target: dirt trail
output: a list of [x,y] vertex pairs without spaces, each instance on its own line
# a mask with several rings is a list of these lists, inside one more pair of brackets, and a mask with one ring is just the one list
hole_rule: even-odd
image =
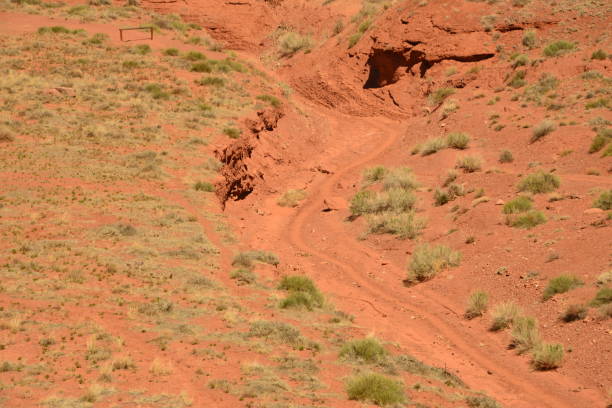
[[[382,120],[366,120],[365,126],[376,129],[368,134],[378,146],[358,158],[339,157],[335,163],[338,169],[334,174],[315,182],[309,189],[309,198],[297,211],[289,222],[285,239],[299,252],[307,253],[325,265],[325,271],[314,265],[305,273],[313,276],[335,298],[338,305],[359,303],[371,305],[358,316],[359,321],[373,322],[373,328],[386,340],[397,342],[404,349],[459,374],[472,388],[485,390],[507,407],[577,407],[592,403],[603,404],[597,392],[571,392],[580,386],[572,380],[557,373],[537,373],[530,371],[526,362],[505,349],[498,336],[488,333],[479,333],[477,338],[467,330],[458,308],[440,295],[418,287],[410,289],[403,287],[401,282],[406,273],[401,266],[383,263],[385,275],[374,279],[366,272],[381,270],[381,255],[347,234],[342,222],[321,212],[321,203],[324,197],[338,196],[337,185],[346,179],[353,180],[365,165],[373,164],[399,141],[398,122],[381,126]],[[336,126],[348,133],[358,129],[354,120],[344,122],[338,118]],[[321,239],[325,236],[333,237],[332,243]]]

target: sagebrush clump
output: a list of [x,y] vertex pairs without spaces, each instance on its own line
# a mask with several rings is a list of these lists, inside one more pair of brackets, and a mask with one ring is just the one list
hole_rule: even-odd
[[444,245],[436,245],[432,246],[427,244],[423,244],[415,248],[411,257],[408,263],[408,276],[407,281],[413,283],[426,281],[434,277],[436,274],[445,269],[458,266],[461,260],[461,254]]

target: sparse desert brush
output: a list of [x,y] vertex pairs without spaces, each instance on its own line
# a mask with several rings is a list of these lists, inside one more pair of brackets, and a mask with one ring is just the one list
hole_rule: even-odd
[[25,366],[21,363],[14,363],[7,361],[3,361],[0,365],[0,373],[11,372],[21,372],[24,367]]
[[140,55],[145,55],[151,53],[152,51],[151,47],[147,44],[140,44],[132,48],[132,53]]
[[611,189],[601,193],[599,197],[593,202],[593,207],[599,208],[606,211],[612,209],[612,189]]
[[455,184],[456,183],[451,183],[446,190],[436,189],[434,193],[434,200],[436,206],[440,206],[454,200],[458,197],[463,196],[465,193],[463,185]]
[[14,132],[9,128],[5,126],[0,125],[0,143],[6,143],[13,142],[15,139]]
[[565,274],[554,278],[550,280],[548,285],[543,293],[543,300],[547,300],[553,297],[554,295],[564,293],[583,285],[583,283],[578,277],[571,275]]
[[542,343],[534,349],[532,360],[532,364],[536,370],[551,370],[559,367],[563,361],[564,351],[563,345],[556,343]]
[[475,172],[481,170],[482,166],[482,159],[478,157],[474,156],[465,156],[458,159],[457,158],[456,167],[462,169],[466,173],[470,173]]
[[272,321],[260,321],[252,322],[249,330],[246,335],[248,337],[260,338],[288,345],[295,349],[302,350],[306,349],[315,351],[319,351],[320,347],[318,344],[308,340],[303,337],[298,329],[291,325],[282,322]]
[[585,108],[588,109],[594,109],[605,108],[610,109],[611,107],[610,103],[610,99],[606,97],[602,97],[593,100],[585,104]]
[[590,147],[588,152],[592,154],[600,151],[607,145],[612,141],[612,129],[607,128],[599,129],[597,133],[593,139]]
[[215,191],[215,188],[213,184],[209,182],[208,182],[199,181],[194,184],[194,188],[196,191],[213,192]]
[[47,33],[56,34],[80,34],[85,33],[84,30],[71,30],[65,27],[61,26],[53,26],[51,27],[41,27],[37,30],[38,34],[49,34]]
[[266,94],[262,94],[264,95],[259,95],[255,98],[258,100],[269,103],[272,107],[278,108],[281,107],[282,103],[280,99],[274,96]]
[[164,55],[169,56],[178,56],[180,53],[178,49],[174,48],[168,48],[163,51],[163,53]]
[[561,320],[568,323],[571,322],[584,319],[587,315],[587,309],[584,305],[580,304],[570,304],[565,310],[561,316]]
[[545,223],[547,220],[546,216],[541,211],[535,210],[530,210],[523,213],[512,215],[508,215],[506,218],[506,222],[510,227],[529,229],[536,227],[538,225]]
[[551,57],[555,57],[560,56],[574,50],[577,47],[574,43],[562,40],[548,44],[543,50],[544,56]]
[[385,166],[380,165],[369,168],[366,168],[363,172],[363,181],[364,185],[368,185],[376,183],[383,180],[384,176],[388,173],[388,169]]
[[535,347],[540,344],[541,341],[539,333],[537,319],[527,316],[519,316],[513,321],[511,334],[512,338],[511,343],[511,347],[515,348],[519,354],[521,354],[530,351]]
[[163,361],[163,360],[159,358],[155,358],[152,362],[149,368],[149,372],[155,376],[163,376],[172,374],[173,370],[173,367],[171,363],[167,361]]
[[535,194],[550,193],[557,189],[560,185],[560,181],[559,177],[551,173],[542,171],[538,171],[524,177],[518,184],[518,191],[527,191]]
[[505,302],[497,305],[492,311],[492,322],[490,328],[491,331],[498,331],[505,328],[510,327],[513,323],[522,313],[521,309],[513,302]]
[[354,376],[349,379],[346,388],[349,399],[373,403],[380,406],[399,404],[405,401],[405,397],[402,384],[394,379],[375,373],[363,373]]
[[528,81],[524,81],[527,73],[525,70],[520,70],[515,72],[513,76],[508,80],[508,86],[509,86],[516,89],[520,88],[526,85]]
[[472,292],[468,300],[468,305],[464,316],[468,319],[473,319],[483,315],[487,309],[489,297],[487,293],[481,290]]
[[443,187],[447,187],[448,186],[452,183],[458,178],[459,174],[456,170],[452,169],[447,170],[447,174],[445,179],[443,183]]
[[527,55],[523,54],[516,54],[511,57],[512,62],[513,60],[512,66],[513,68],[517,68],[521,66],[525,66],[529,64],[529,58]]
[[286,298],[280,302],[280,307],[284,309],[287,308],[305,308],[309,310],[322,307],[324,303],[324,297],[311,279],[305,276],[297,275],[283,277],[277,289],[285,290],[289,292]]
[[278,37],[278,49],[281,56],[286,57],[291,56],[300,51],[308,51],[312,46],[312,41],[310,37],[293,32],[287,32]]
[[446,143],[448,147],[462,150],[467,148],[470,140],[470,136],[466,133],[458,132],[452,132],[447,135]]
[[152,95],[153,99],[169,99],[170,95],[169,93],[164,90],[164,86],[156,83],[152,83],[145,86],[143,89]]
[[454,251],[450,248],[443,245],[439,245],[431,246],[426,243],[415,248],[411,257],[408,263],[408,282],[422,282],[433,278],[436,274],[445,269],[458,266],[461,260],[461,255],[458,251]]
[[367,338],[354,340],[346,342],[342,347],[339,354],[341,358],[356,361],[362,363],[376,363],[382,361],[387,356],[387,352],[380,342],[376,338],[368,337]]
[[206,58],[206,56],[200,52],[198,51],[189,51],[182,57],[190,61],[194,61],[205,60]]
[[602,319],[607,319],[612,318],[612,303],[602,305],[598,310],[599,312],[599,317]]
[[420,147],[420,152],[422,156],[430,155],[446,148],[447,148],[447,140],[441,137],[437,138],[429,139],[424,142]]
[[529,197],[523,196],[519,196],[504,204],[503,209],[503,214],[513,214],[522,213],[528,211],[532,209],[532,201]]
[[537,36],[536,32],[532,30],[527,30],[524,34],[522,38],[522,44],[526,47],[530,49],[534,48],[536,46],[537,42]]
[[384,191],[397,191],[398,189],[407,190],[411,190],[416,189],[419,185],[414,174],[410,168],[406,167],[397,167],[399,168],[394,168],[387,171],[382,179],[383,187]]
[[405,212],[412,210],[416,202],[416,197],[412,191],[399,188],[394,188],[387,191],[379,192],[375,192],[367,190],[363,190],[357,193],[353,198],[350,205],[351,212],[354,216],[371,214],[380,215],[387,213],[390,215]]
[[448,100],[443,104],[442,109],[442,113],[441,115],[442,119],[443,119],[447,118],[450,114],[456,112],[459,108],[457,101],[453,100]]
[[256,276],[251,270],[243,268],[239,268],[234,270],[230,274],[230,278],[236,280],[238,285],[243,285],[252,284],[256,282]]
[[596,284],[601,286],[602,285],[606,285],[610,283],[612,283],[612,270],[610,270],[600,274],[597,279]]
[[591,305],[596,307],[612,303],[612,287],[607,287],[605,288],[601,288],[597,293],[595,297],[591,302]]
[[210,62],[208,61],[204,61],[202,62],[193,63],[190,70],[193,72],[204,73],[209,73],[213,72],[213,68]]
[[120,370],[125,370],[135,368],[135,365],[131,357],[127,356],[116,356],[112,361],[111,366],[113,371]]
[[306,191],[299,189],[297,190],[289,190],[282,195],[277,201],[277,204],[282,207],[297,207],[300,201],[304,200],[306,197]]
[[428,96],[428,100],[431,105],[437,105],[441,104],[444,100],[455,93],[457,91],[453,88],[449,88],[447,87],[445,88],[440,88],[433,92]]
[[534,142],[551,133],[556,129],[556,125],[553,121],[545,120],[542,122],[533,129],[532,136],[529,143],[534,143]]
[[466,396],[466,403],[469,408],[501,408],[503,407],[490,397],[482,395],[478,395],[474,396]]
[[227,127],[223,129],[223,133],[229,137],[233,139],[236,139],[240,137],[241,133],[242,133],[240,129],[232,127]]
[[232,266],[241,267],[248,269],[254,268],[254,262],[260,262],[269,264],[275,266],[279,264],[280,262],[277,256],[271,252],[259,251],[249,251],[245,252],[242,252],[235,255],[232,261]]
[[426,222],[424,218],[419,217],[414,211],[409,211],[411,212],[399,213],[400,214],[389,212],[370,215],[367,220],[368,224],[368,233],[381,234],[388,233],[396,235],[401,239],[414,239],[421,231],[425,226]]
[[607,52],[601,49],[598,50],[593,52],[591,56],[591,59],[598,60],[604,60],[608,58],[608,56]]

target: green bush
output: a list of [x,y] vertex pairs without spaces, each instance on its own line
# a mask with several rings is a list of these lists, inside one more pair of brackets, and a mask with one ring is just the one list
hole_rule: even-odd
[[430,155],[446,148],[447,147],[447,143],[446,139],[440,137],[438,138],[429,139],[422,144],[420,148],[420,152],[422,156]]
[[182,57],[188,60],[191,61],[205,60],[206,58],[201,52],[197,51],[190,51],[186,54]]
[[277,266],[280,262],[278,258],[275,254],[269,252],[261,251],[249,251],[245,252],[241,252],[234,256],[232,263],[232,266],[240,267],[250,269],[254,267],[254,262],[260,262],[269,264],[275,266]]
[[536,32],[532,30],[527,30],[524,34],[522,38],[522,44],[526,47],[531,49],[535,47],[537,43],[537,37]]
[[388,169],[382,165],[378,165],[370,168],[366,168],[363,173],[363,181],[365,185],[373,184],[383,180],[384,176],[388,173]]
[[213,71],[213,67],[209,61],[205,61],[203,62],[199,62],[192,65],[191,70],[192,72],[205,73],[210,73]]
[[170,95],[169,93],[165,92],[162,85],[153,83],[154,84],[150,84],[146,85],[144,89],[149,93],[150,93],[154,100],[155,99],[169,99]]
[[567,41],[562,40],[560,41],[554,42],[546,46],[543,51],[543,54],[548,57],[556,57],[562,55],[571,51],[575,49],[575,44]]
[[593,207],[599,208],[603,210],[607,211],[612,209],[612,189],[611,189],[601,193],[599,197],[593,202]]
[[538,328],[538,323],[535,318],[526,316],[519,316],[513,321],[511,336],[512,336],[511,347],[515,348],[518,352],[520,354],[530,351],[540,344],[541,341]]
[[213,184],[209,182],[205,182],[199,181],[195,183],[194,188],[196,191],[213,192],[215,191],[215,188]]
[[587,309],[584,305],[578,304],[570,304],[566,309],[560,318],[565,322],[571,322],[584,319],[587,314]]
[[610,109],[611,107],[610,103],[610,99],[605,97],[603,97],[594,100],[585,104],[585,108],[588,109],[592,109],[605,108]]
[[525,66],[529,64],[529,58],[527,55],[523,54],[516,54],[510,58],[513,61],[512,66],[513,68],[517,68],[521,66]]
[[382,234],[387,233],[396,235],[401,239],[414,239],[421,231],[425,226],[425,219],[418,217],[412,210],[411,212],[401,213],[399,214],[388,212],[380,214],[374,214],[368,217],[368,233]]
[[601,288],[597,293],[595,297],[591,302],[592,307],[593,306],[598,306],[605,305],[611,303],[612,303],[612,288],[608,287],[609,288]]
[[612,141],[612,129],[606,129],[599,129],[596,135],[593,140],[591,145],[589,149],[589,153],[594,153],[599,151],[605,147],[605,146]]
[[295,292],[319,293],[313,281],[309,278],[305,276],[299,275],[291,275],[289,276],[284,276],[279,284],[278,289],[283,290]]
[[510,163],[514,161],[513,155],[511,151],[507,150],[503,150],[500,154],[499,161],[501,163]]
[[445,87],[447,88],[442,88],[438,89],[429,95],[428,99],[430,104],[433,105],[437,105],[441,104],[444,100],[455,93],[457,91],[453,88],[451,88]]
[[528,73],[524,70],[520,70],[515,72],[513,76],[508,80],[508,86],[509,86],[516,89],[520,88],[526,85],[528,83],[525,81],[526,73]]
[[548,285],[543,293],[543,300],[547,300],[551,298],[556,294],[564,293],[568,291],[583,285],[583,283],[578,277],[571,275],[565,274],[554,278],[550,280]]
[[383,189],[388,191],[397,189],[410,190],[414,189],[418,187],[418,183],[411,169],[407,167],[398,167],[390,170],[385,173],[382,179],[383,185]]
[[306,276],[294,275],[292,276],[284,276],[277,289],[285,290],[290,292],[285,299],[281,301],[279,306],[284,309],[289,308],[305,308],[309,310],[322,307],[324,303],[324,298],[312,280]]
[[345,343],[340,350],[340,357],[346,359],[354,360],[365,363],[376,363],[382,361],[387,356],[387,352],[377,339],[369,337],[368,338],[353,340]]
[[287,295],[285,299],[281,300],[278,306],[283,309],[306,309],[310,311],[322,306],[322,302],[317,299],[312,297],[309,293],[299,292],[292,292]]
[[480,170],[482,166],[482,159],[478,157],[472,156],[465,156],[458,159],[457,158],[456,167],[462,169],[466,173],[470,173],[475,172]]
[[224,78],[211,76],[208,76],[203,78],[196,82],[200,85],[205,86],[223,87],[225,85],[225,81],[226,82]]
[[255,98],[261,101],[269,103],[272,107],[279,108],[282,104],[280,99],[274,96],[265,94],[263,95],[259,95]]
[[479,290],[471,294],[468,300],[468,306],[465,313],[465,317],[468,319],[472,319],[483,315],[487,308],[489,298],[487,293],[483,291]]
[[518,191],[527,191],[534,194],[549,193],[557,189],[560,185],[559,177],[547,172],[539,171],[526,176],[518,183]]
[[591,59],[600,60],[604,60],[609,57],[608,56],[608,55],[604,50],[600,49],[592,53],[591,58]]
[[466,399],[467,406],[470,408],[501,408],[503,407],[491,398],[487,396],[477,395],[479,396],[467,396]]
[[545,120],[542,122],[533,129],[532,136],[529,143],[534,143],[534,142],[551,133],[557,128],[554,122],[547,120]]
[[454,251],[450,248],[443,245],[439,245],[431,246],[426,243],[415,248],[411,257],[408,263],[408,282],[421,282],[433,278],[436,274],[445,269],[458,266],[461,260],[461,255],[458,251]]
[[286,57],[291,56],[300,51],[305,51],[309,50],[312,46],[312,41],[309,36],[304,36],[300,34],[293,32],[286,32],[278,38],[278,49],[282,57]]
[[400,382],[376,373],[363,373],[350,378],[346,388],[349,399],[373,403],[380,406],[384,406],[401,403],[405,401],[405,397],[402,384]]
[[513,214],[522,213],[528,211],[532,209],[532,200],[528,197],[523,196],[519,196],[506,203],[505,203],[502,210],[504,214]]
[[239,268],[234,270],[230,274],[230,278],[236,281],[238,285],[245,285],[252,284],[256,282],[256,277],[254,273],[249,269]]
[[448,147],[462,150],[467,148],[470,140],[469,134],[458,132],[453,132],[448,134],[446,141]]
[[145,55],[151,53],[152,49],[151,48],[148,44],[140,44],[132,48],[133,53],[141,55]]
[[223,129],[223,133],[229,137],[233,139],[236,139],[240,137],[241,133],[242,133],[240,129],[232,127],[226,127]]
[[522,313],[521,309],[515,304],[511,302],[506,302],[498,304],[493,310],[492,313],[492,322],[490,328],[491,331],[497,331],[509,327]]
[[398,188],[395,188],[388,191],[379,192],[375,192],[367,190],[363,190],[357,193],[353,198],[351,202],[350,208],[352,215],[381,214],[386,212],[393,213],[399,213],[411,210],[416,202],[416,196],[411,191]]
[[535,369],[540,370],[549,370],[554,369],[560,366],[562,362],[564,354],[564,349],[561,344],[553,343],[542,343],[534,350],[532,363]]
[[164,56],[165,55],[168,56],[178,56],[179,54],[179,50],[175,48],[169,48],[163,51]]
[[77,34],[84,33],[84,31],[82,30],[71,30],[65,27],[61,26],[54,26],[50,27],[40,27],[37,31],[38,34],[47,34],[49,33],[54,34]]

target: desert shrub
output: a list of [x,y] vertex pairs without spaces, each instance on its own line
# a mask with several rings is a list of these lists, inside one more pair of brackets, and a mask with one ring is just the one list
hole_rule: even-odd
[[417,359],[409,355],[404,354],[395,357],[393,361],[396,367],[403,371],[423,377],[439,380],[446,385],[452,387],[466,387],[466,384],[457,376],[445,369],[438,367],[428,365]]
[[312,280],[305,276],[294,275],[283,277],[278,287],[280,289],[290,292],[286,298],[280,303],[280,308],[307,308],[308,310],[312,310],[317,307],[322,307],[324,303],[324,298]]
[[353,198],[351,202],[350,208],[353,215],[377,214],[388,213],[395,214],[411,210],[416,202],[416,196],[411,191],[398,188],[395,188],[388,191],[376,192],[365,190],[358,192]]
[[322,306],[322,300],[321,302],[317,299],[312,297],[309,293],[301,292],[292,292],[287,295],[284,299],[279,302],[279,307],[283,309],[306,309],[310,311]]
[[312,45],[312,41],[309,36],[304,36],[300,34],[293,32],[287,32],[278,37],[278,49],[282,57],[286,57],[291,56],[300,51],[305,51],[310,49]]
[[12,142],[15,140],[15,136],[13,131],[9,128],[5,126],[0,125],[0,143],[7,143]]
[[213,71],[213,67],[209,61],[205,61],[201,62],[195,63],[191,66],[191,70],[192,72],[205,73],[210,73]]
[[95,33],[88,39],[83,41],[84,46],[85,45],[100,45],[104,43],[109,38],[107,34],[101,33]]
[[418,183],[411,169],[407,167],[398,167],[390,170],[385,173],[382,179],[383,185],[383,190],[393,190],[397,189],[410,190],[414,189],[418,187]]
[[144,89],[151,95],[153,99],[168,99],[171,95],[163,89],[165,88],[159,84],[154,83],[146,85]]
[[534,143],[534,142],[551,133],[557,128],[554,122],[547,120],[545,120],[542,122],[533,129],[532,136],[529,143]]
[[470,140],[469,134],[458,132],[452,132],[447,135],[446,143],[448,147],[462,150],[467,148]]
[[556,343],[542,343],[534,349],[532,363],[535,369],[540,370],[550,370],[559,367],[563,361],[564,351],[563,345]]
[[526,176],[518,183],[518,191],[527,191],[535,194],[548,193],[552,192],[560,186],[560,182],[559,177],[550,173],[542,171],[539,171]]
[[382,165],[378,165],[370,168],[366,168],[363,172],[363,182],[367,185],[371,184],[376,183],[383,180],[384,176],[388,173],[388,169]]
[[492,322],[490,328],[491,331],[497,331],[509,327],[522,313],[519,307],[515,304],[511,302],[506,302],[498,304],[493,310],[492,313]]
[[425,220],[412,212],[400,213],[392,213],[388,212],[380,214],[374,214],[368,217],[368,232],[370,233],[381,234],[388,233],[396,235],[401,239],[412,239],[416,237],[425,226]]
[[264,95],[259,95],[255,98],[258,100],[269,103],[272,107],[279,108],[282,104],[280,99],[276,97],[271,95],[263,94]]
[[145,55],[151,53],[152,49],[151,48],[148,44],[140,44],[132,48],[132,52],[139,55]]
[[537,43],[537,37],[536,32],[532,30],[527,30],[524,34],[522,38],[522,43],[525,47],[530,48],[530,49],[535,47]]
[[269,252],[261,251],[248,251],[246,252],[242,252],[235,255],[232,261],[232,266],[241,267],[249,269],[253,268],[255,261],[269,264],[275,266],[279,264],[280,262],[278,258],[275,254]]
[[502,408],[500,404],[499,404],[494,400],[487,396],[480,395],[476,396],[466,396],[466,403],[469,408]]
[[528,197],[523,196],[519,196],[504,204],[502,212],[505,214],[513,214],[522,213],[528,211],[532,209],[532,200]]
[[199,181],[195,183],[194,188],[196,191],[213,192],[215,191],[215,188],[213,184],[209,182],[205,182]]
[[611,283],[612,283],[612,269],[608,271],[604,272],[599,275],[596,282],[597,285],[605,285]]
[[612,129],[605,128],[607,129],[599,129],[593,140],[589,149],[589,153],[594,153],[599,151],[605,147],[606,145],[612,141]]
[[606,108],[610,109],[611,107],[610,103],[610,99],[605,97],[601,97],[603,98],[598,98],[585,104],[585,108],[587,109],[591,109]]
[[407,280],[410,282],[421,282],[433,278],[436,274],[445,269],[460,265],[461,255],[458,251],[454,251],[450,248],[443,245],[439,245],[431,246],[426,243],[415,248],[411,257],[408,263],[408,276]]
[[297,207],[300,201],[304,200],[306,197],[306,192],[303,190],[288,190],[277,200],[277,204],[282,207]]
[[519,354],[521,354],[531,350],[538,345],[541,341],[538,328],[538,323],[535,318],[526,316],[519,316],[513,321],[511,334],[512,338],[511,342],[511,346],[517,350]]
[[365,363],[376,363],[382,361],[387,356],[387,352],[377,339],[370,337],[367,338],[354,340],[346,342],[342,347],[340,351],[340,357],[346,359],[354,360]]
[[514,161],[513,155],[511,151],[507,150],[503,150],[500,154],[499,161],[501,163],[510,163]]
[[593,306],[599,306],[607,304],[612,303],[612,288],[608,287],[606,288],[601,288],[597,293],[595,297],[591,302],[592,307]]
[[223,133],[229,137],[233,139],[236,139],[240,137],[241,133],[242,133],[240,129],[232,127],[226,127],[223,129]]
[[178,56],[179,54],[179,50],[175,48],[168,48],[163,51],[163,54],[167,56]]
[[543,54],[548,57],[556,57],[562,55],[571,51],[575,49],[576,44],[566,41],[562,40],[558,41],[548,44],[543,50]]
[[598,311],[599,316],[601,319],[605,319],[612,318],[612,303],[608,303],[599,307]]
[[371,402],[379,406],[383,406],[402,403],[405,399],[402,384],[395,380],[376,373],[362,373],[350,378],[346,388],[349,399],[354,400]]
[[123,370],[132,369],[136,367],[131,357],[127,356],[119,356],[114,358],[111,364],[112,370],[114,371],[119,370]]
[[527,55],[523,54],[517,54],[511,57],[512,62],[513,60],[512,67],[515,68],[522,66],[525,66],[529,64],[529,59]]
[[462,169],[466,173],[470,173],[475,172],[481,169],[482,165],[482,159],[478,157],[474,156],[465,156],[458,159],[457,158],[456,167]]
[[188,60],[191,61],[205,60],[206,58],[201,52],[197,51],[190,51],[186,54],[182,57]]
[[252,337],[265,339],[271,341],[289,345],[293,348],[300,350],[307,349],[316,351],[320,348],[318,344],[309,341],[303,337],[298,329],[291,325],[282,322],[272,321],[260,321],[252,322],[249,330],[246,334],[247,339]]
[[422,144],[420,148],[420,152],[422,156],[430,155],[446,148],[447,147],[447,143],[445,139],[440,137],[441,138],[437,138],[429,139]]
[[84,33],[84,31],[82,30],[71,30],[65,27],[61,26],[52,26],[50,27],[40,27],[37,31],[38,34],[76,34]]
[[587,314],[587,309],[584,305],[578,304],[570,304],[565,310],[560,319],[565,322],[571,322],[584,319]]
[[207,76],[197,81],[198,84],[204,86],[209,86],[222,87],[225,85],[226,81],[224,78],[211,76]]
[[457,91],[453,88],[451,88],[445,87],[447,88],[442,88],[438,89],[430,94],[428,98],[429,103],[432,105],[437,105],[441,104],[444,100],[455,93]]
[[256,282],[256,277],[254,273],[249,269],[241,268],[233,270],[230,274],[230,278],[236,281],[238,285],[243,285],[252,284]]
[[600,195],[593,203],[593,207],[599,208],[603,210],[611,210],[612,208],[612,189],[602,192]]
[[571,275],[565,274],[554,278],[550,280],[548,285],[545,289],[543,293],[543,300],[547,300],[553,297],[554,295],[567,292],[584,284],[578,277]]
[[520,70],[515,72],[513,76],[508,80],[508,86],[509,86],[516,89],[520,88],[526,85],[527,83],[525,79],[527,72],[524,70]]
[[465,193],[463,185],[452,183],[444,190],[436,189],[434,193],[434,200],[436,206],[440,206],[454,200],[458,197],[463,196]]
[[479,290],[473,292],[470,296],[468,300],[468,305],[464,316],[468,319],[472,319],[483,315],[487,308],[489,298],[487,293],[483,291]]
[[608,55],[604,50],[600,49],[592,53],[591,58],[591,59],[600,60],[605,60],[608,56]]

